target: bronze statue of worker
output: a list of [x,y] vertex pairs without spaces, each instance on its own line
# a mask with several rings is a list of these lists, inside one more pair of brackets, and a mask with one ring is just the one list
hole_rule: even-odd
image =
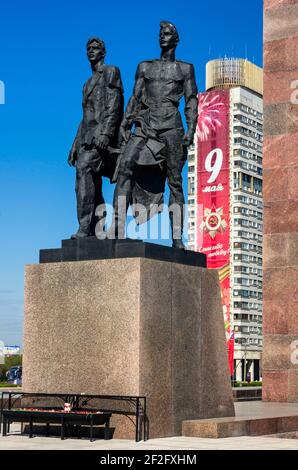
[[[83,87],[83,117],[69,155],[68,163],[76,168],[76,181],[77,215],[79,223],[79,229],[71,238],[83,238],[95,235],[95,230],[99,220],[96,209],[105,205],[102,190],[102,176],[113,178],[117,159],[113,150],[117,148],[118,142],[119,127],[123,116],[123,88],[119,69],[114,66],[106,65],[104,61],[106,50],[104,41],[94,36],[87,41],[87,55],[91,65],[92,75]],[[100,212],[102,230],[104,229],[105,217],[105,212],[102,208]]]

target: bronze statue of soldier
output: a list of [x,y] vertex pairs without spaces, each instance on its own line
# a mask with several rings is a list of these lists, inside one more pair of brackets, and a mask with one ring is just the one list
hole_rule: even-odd
[[[117,183],[114,195],[114,221],[108,233],[108,237],[124,238],[126,213],[130,203],[144,206],[146,214],[139,218],[140,224],[148,219],[162,207],[165,180],[167,180],[170,191],[169,209],[172,232],[173,247],[184,249],[183,241],[184,199],[182,183],[182,170],[187,157],[187,147],[193,143],[197,120],[197,89],[193,64],[175,60],[175,51],[179,41],[179,37],[176,27],[171,23],[163,21],[160,25],[160,32],[159,39],[161,50],[161,55],[160,59],[141,62],[137,69],[133,94],[129,101],[120,129],[120,133],[125,144],[118,162],[116,173],[116,179]],[[181,116],[178,108],[180,100],[184,95],[185,101],[185,114],[188,130],[184,132]],[[176,217],[170,209],[175,206],[176,210]]]
[[[71,238],[83,238],[95,235],[95,229],[99,219],[96,212],[98,206],[104,207],[104,200],[102,190],[102,176],[113,177],[116,161],[114,149],[118,147],[119,128],[123,115],[123,88],[119,69],[114,66],[106,65],[104,61],[106,50],[104,41],[97,37],[93,37],[87,41],[87,54],[92,70],[92,76],[83,87],[83,117],[68,158],[68,163],[76,168],[76,181],[77,215],[79,223],[79,229]],[[104,227],[105,219],[104,210],[101,210],[101,226]]]

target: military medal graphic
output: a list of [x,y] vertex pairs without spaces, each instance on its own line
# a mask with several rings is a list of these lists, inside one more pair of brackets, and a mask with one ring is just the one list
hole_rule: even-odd
[[212,209],[206,208],[204,211],[204,215],[203,220],[200,226],[201,231],[209,234],[212,239],[214,239],[218,233],[224,233],[228,225],[223,216],[223,208]]

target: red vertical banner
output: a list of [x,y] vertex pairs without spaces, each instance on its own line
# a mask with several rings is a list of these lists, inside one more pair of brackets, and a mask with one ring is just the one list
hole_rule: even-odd
[[207,268],[218,269],[220,284],[228,351],[230,372],[232,377],[234,370],[234,335],[231,323],[230,306],[230,156],[230,134],[230,95],[229,90],[215,90],[199,94],[199,110],[197,130],[197,160],[198,164],[197,181],[197,208],[198,232],[196,238],[196,250],[207,255]]

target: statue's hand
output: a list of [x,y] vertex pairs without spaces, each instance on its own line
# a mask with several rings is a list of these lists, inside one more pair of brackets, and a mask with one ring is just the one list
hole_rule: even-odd
[[75,163],[77,159],[77,152],[75,148],[75,146],[74,145],[69,153],[68,160],[68,164],[71,166],[75,166]]
[[95,143],[96,147],[100,150],[106,150],[109,144],[110,140],[109,136],[105,135],[99,135],[96,139]]
[[130,129],[126,122],[125,121],[121,124],[120,129],[120,143],[124,142],[127,143],[129,139],[130,135]]
[[188,147],[193,144],[194,138],[194,133],[189,131],[184,135],[183,142],[183,144]]

